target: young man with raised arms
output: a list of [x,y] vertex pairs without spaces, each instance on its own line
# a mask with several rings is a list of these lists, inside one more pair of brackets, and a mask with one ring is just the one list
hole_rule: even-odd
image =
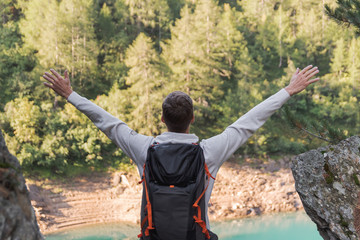
[[[146,160],[148,148],[155,142],[160,144],[165,143],[196,143],[200,140],[196,135],[190,133],[190,126],[195,120],[193,110],[193,104],[191,99],[187,94],[177,91],[169,94],[165,99],[162,106],[163,110],[161,121],[166,124],[168,131],[156,137],[138,134],[123,122],[90,101],[76,93],[71,88],[68,72],[65,70],[64,77],[60,76],[56,71],[51,69],[51,73],[46,72],[42,77],[48,81],[43,84],[50,88],[63,97],[85,115],[119,147],[124,151],[124,153],[136,163],[140,176],[143,174],[143,167]],[[221,133],[208,139],[201,140],[199,144],[203,151],[206,163],[212,176],[215,177],[220,167],[240,146],[244,144],[253,133],[264,124],[266,120],[288,100],[294,95],[302,91],[311,84],[318,81],[320,78],[313,78],[319,71],[317,67],[310,65],[301,70],[297,69],[292,77],[288,86],[282,89],[256,106],[228,127]],[[209,230],[209,221],[207,215],[207,208],[211,193],[213,188],[214,180],[210,179],[209,187],[205,193],[205,203],[206,225]]]

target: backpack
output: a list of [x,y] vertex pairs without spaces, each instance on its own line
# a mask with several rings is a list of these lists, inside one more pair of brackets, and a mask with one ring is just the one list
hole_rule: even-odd
[[210,178],[215,179],[211,175],[205,163],[204,155],[201,147],[196,144],[171,144],[173,143],[161,144],[155,143],[149,147],[142,177],[143,191],[141,210],[141,233],[137,236],[142,240],[207,240],[205,239],[218,240],[217,236],[206,228],[205,217],[205,200],[204,195],[209,183]]

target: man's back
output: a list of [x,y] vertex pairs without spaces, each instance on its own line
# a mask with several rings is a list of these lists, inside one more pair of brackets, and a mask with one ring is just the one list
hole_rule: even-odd
[[[90,101],[74,92],[69,96],[68,101],[74,105],[79,110],[88,116],[93,122],[100,129],[136,163],[140,177],[142,174],[144,165],[146,160],[148,148],[156,141],[160,144],[167,143],[186,143],[190,144],[198,142],[204,153],[205,161],[209,168],[211,175],[215,177],[220,167],[257,129],[263,125],[266,120],[290,98],[289,94],[283,89],[277,93],[261,103],[224,130],[221,134],[199,142],[199,138],[194,134],[170,132],[165,132],[156,137],[146,136],[137,133],[124,123]],[[205,194],[205,203],[206,223],[208,228],[210,228],[207,213],[208,204],[213,187],[214,181],[210,180],[209,186]]]

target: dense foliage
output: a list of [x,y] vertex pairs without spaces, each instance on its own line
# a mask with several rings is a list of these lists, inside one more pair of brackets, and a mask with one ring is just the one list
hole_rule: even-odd
[[360,117],[359,93],[360,59],[360,42],[352,29],[341,27],[327,17],[324,10],[325,3],[331,9],[337,6],[335,0],[316,1],[312,0],[255,0],[251,1],[229,0],[31,0],[0,0],[0,78],[1,90],[0,105],[1,109],[0,122],[10,149],[28,169],[43,166],[59,172],[68,165],[79,163],[91,165],[119,161],[127,161],[123,154],[83,115],[68,103],[43,86],[40,76],[51,67],[61,72],[69,69],[73,90],[94,101],[112,114],[126,122],[138,132],[150,135],[160,134],[166,128],[160,122],[162,100],[171,91],[180,90],[190,94],[194,100],[196,111],[196,122],[191,131],[204,138],[217,134],[256,104],[286,86],[296,67],[302,68],[309,64],[317,65],[320,70],[321,81],[306,91],[294,97],[259,130],[238,153],[245,154],[297,154],[325,143],[336,140],[359,133]]
[[340,24],[353,25],[356,29],[357,34],[359,34],[360,32],[360,20],[359,16],[360,8],[360,1],[358,0],[337,0],[337,5],[334,9],[327,4],[325,4],[325,10],[328,15],[329,16]]

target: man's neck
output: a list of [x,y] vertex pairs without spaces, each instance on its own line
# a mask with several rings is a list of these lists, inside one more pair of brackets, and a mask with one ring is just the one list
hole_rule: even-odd
[[168,129],[167,128],[168,132],[175,133],[188,134],[191,132],[189,130],[191,129],[188,129],[184,132],[179,132],[171,131]]

